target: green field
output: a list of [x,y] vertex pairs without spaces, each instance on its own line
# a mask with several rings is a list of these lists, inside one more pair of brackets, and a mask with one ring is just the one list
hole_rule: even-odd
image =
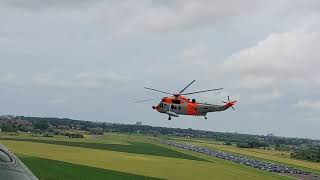
[[69,163],[64,162],[60,161],[45,159],[42,158],[23,156],[18,157],[32,170],[34,174],[35,174],[42,179],[51,180],[59,179],[60,180],[68,180],[73,179],[82,180],[93,179],[97,180],[114,179],[133,180],[135,179],[144,180],[156,180],[160,178],[155,178],[137,175],[121,172],[87,166]]
[[2,136],[0,142],[6,146],[17,155],[40,179],[57,179],[61,180],[66,179],[152,179],[156,178],[165,179],[263,179],[290,179],[286,177],[277,174],[259,170],[220,159],[209,157],[205,155],[189,151],[178,149],[164,145],[158,144],[156,140],[150,137],[139,135],[108,134],[104,136],[96,137],[87,136],[85,139],[70,139],[63,137],[43,138],[45,137],[31,137],[30,135],[10,136]]

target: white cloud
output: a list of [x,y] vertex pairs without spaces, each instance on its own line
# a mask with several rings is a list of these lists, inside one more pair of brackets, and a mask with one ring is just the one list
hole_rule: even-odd
[[127,83],[129,79],[128,75],[123,74],[114,72],[110,72],[98,73],[91,72],[71,74],[66,74],[60,75],[57,73],[48,72],[43,74],[35,74],[31,75],[29,74],[24,77],[22,75],[18,76],[14,73],[8,73],[0,76],[0,84],[10,87],[14,86],[25,87],[45,87],[66,88],[103,88],[117,86]]
[[[158,8],[151,7],[150,5],[146,12],[145,10],[143,15],[136,16],[135,21],[128,20],[135,23],[132,24],[132,28],[142,27],[144,29],[148,31],[168,31],[174,29],[178,29],[191,27],[200,27],[207,24],[212,24],[223,23],[230,18],[235,17],[242,14],[247,12],[250,8],[247,3],[243,3],[231,1],[217,2],[219,1],[178,1],[176,3]],[[232,6],[228,6],[228,4],[233,4]]]
[[266,92],[264,92],[253,94],[248,94],[247,97],[248,99],[244,101],[246,101],[250,103],[256,103],[272,101],[276,99],[279,99],[282,95],[282,93],[278,90],[270,90]]
[[316,25],[302,29],[296,29],[291,31],[280,33],[272,33],[265,39],[259,42],[254,46],[239,51],[230,56],[223,64],[223,73],[237,78],[237,80],[232,83],[237,85],[239,93],[243,94],[251,102],[257,102],[268,101],[280,98],[284,94],[295,91],[296,92],[306,93],[306,89],[315,89],[320,87],[320,70],[319,72],[320,62],[318,58],[320,56],[320,52],[318,48],[320,45],[320,34]]
[[[195,43],[192,47],[184,48],[180,54],[180,57],[183,62],[182,61],[182,65],[192,66],[196,65],[198,66],[202,66],[203,69],[208,68],[209,63],[210,65],[209,58],[209,52],[210,50],[208,46],[204,43]],[[179,62],[179,66],[181,66],[181,62]]]
[[58,75],[52,73],[48,73],[40,75],[34,78],[33,81],[34,84],[40,86],[44,86],[62,88],[96,88],[111,87],[115,85],[120,85],[127,82],[130,78],[128,76],[113,72],[99,73],[85,72],[87,73],[78,73],[72,76],[65,76],[61,80]]
[[230,56],[224,64],[226,70],[236,73],[251,74],[262,76],[278,76],[284,78],[289,78],[303,76],[308,76],[317,73],[316,65],[320,64],[317,57],[319,57],[320,53],[317,48],[320,43],[320,37],[318,32],[316,32],[305,30],[294,30],[289,32],[279,33],[274,33],[253,47],[242,50]]
[[247,89],[261,89],[270,87],[276,80],[274,77],[261,77],[251,74],[250,75],[244,76],[242,80],[238,83],[240,88]]
[[239,89],[241,90],[233,90],[232,93],[230,93],[231,98],[238,101],[239,103],[247,105],[262,104],[262,103],[271,102],[277,100],[283,96],[283,93],[280,91],[276,89],[255,91],[247,91],[243,90]]
[[302,100],[298,102],[295,105],[296,107],[305,109],[318,110],[320,111],[320,100],[316,101],[304,100]]
[[50,99],[48,102],[51,104],[61,104],[65,103],[65,100],[63,99]]
[[226,24],[230,19],[237,18],[242,15],[252,13],[256,8],[257,1],[251,0],[244,2],[237,2],[229,0],[225,1],[218,1],[204,0],[196,1],[188,0],[166,1],[152,1],[148,0],[134,1],[127,0],[125,1],[115,1],[111,3],[109,1],[96,4],[89,9],[89,17],[90,21],[95,21],[104,24],[108,24],[108,29],[112,29],[117,34],[123,36],[135,34],[142,35],[146,33],[153,33],[179,31],[184,31],[187,29],[200,28],[209,25]]

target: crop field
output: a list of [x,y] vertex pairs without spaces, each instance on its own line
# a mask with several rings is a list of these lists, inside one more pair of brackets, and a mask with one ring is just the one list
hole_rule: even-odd
[[[290,152],[288,151],[269,150],[265,149],[256,149],[240,148],[233,146],[223,145],[223,143],[221,142],[206,140],[193,140],[187,143],[208,147],[214,149],[228,152],[252,157],[263,160],[276,162],[278,163],[296,167],[319,174],[320,174],[320,163],[312,162],[301,160],[290,158]],[[188,140],[184,138],[174,138],[174,140],[178,142],[184,143]]]
[[156,138],[139,135],[115,134],[107,134],[103,136],[87,136],[83,139],[70,139],[62,136],[52,137],[32,137],[29,135],[24,134],[17,136],[0,136],[0,142],[6,146],[20,158],[39,179],[47,180],[82,179],[240,179],[290,179],[287,177],[277,174],[259,170],[220,159],[210,157],[200,154],[163,145],[157,143]]
[[126,180],[135,179],[139,179],[143,180],[148,179],[152,180],[152,179],[156,180],[159,178],[154,178],[143,176],[136,175],[127,173],[109,170],[97,168],[81,165],[63,162],[61,161],[52,160],[34,157],[22,156],[20,158],[36,175],[42,179],[50,180],[59,179],[75,179],[80,180],[93,179],[97,180],[114,179],[122,179]]

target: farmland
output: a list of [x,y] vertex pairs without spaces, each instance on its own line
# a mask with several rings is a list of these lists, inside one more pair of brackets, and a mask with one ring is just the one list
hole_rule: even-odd
[[17,136],[2,136],[0,142],[20,157],[23,162],[41,179],[146,179],[229,179],[288,179],[288,177],[282,176],[277,174],[259,170],[242,165],[196,153],[159,144],[157,144],[156,138],[142,135],[132,135],[109,133],[102,136],[87,136],[83,139],[79,140],[70,139],[62,136],[48,137],[34,137],[24,134]]

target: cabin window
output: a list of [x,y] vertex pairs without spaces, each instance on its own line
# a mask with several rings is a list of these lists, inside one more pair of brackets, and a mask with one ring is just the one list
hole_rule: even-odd
[[180,104],[180,100],[172,100],[172,103],[176,104]]
[[177,107],[173,105],[171,105],[171,109],[176,109]]
[[178,109],[181,110],[181,107],[179,105]]

